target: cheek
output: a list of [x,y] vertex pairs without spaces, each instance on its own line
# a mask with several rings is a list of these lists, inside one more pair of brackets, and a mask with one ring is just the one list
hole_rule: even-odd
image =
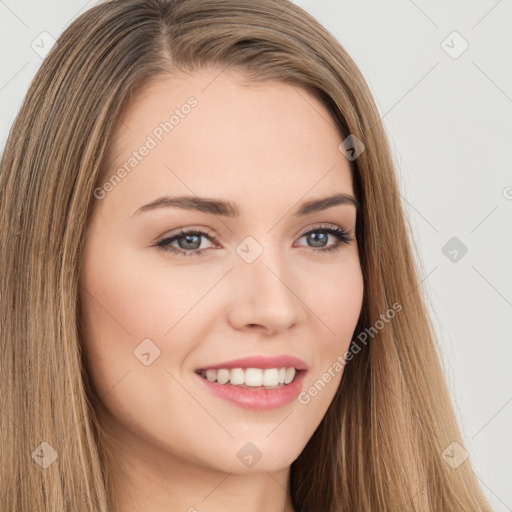
[[315,326],[316,330],[312,336],[315,341],[314,366],[315,370],[309,374],[305,380],[303,391],[298,398],[299,407],[304,407],[318,424],[323,417],[334,396],[342,378],[346,357],[360,314],[363,300],[364,284],[359,259],[352,254],[341,265],[324,269],[321,274],[316,273],[316,282],[322,283],[322,287],[314,286],[311,278],[308,289],[316,291],[310,291],[307,296],[307,303],[311,310],[310,324]]
[[315,279],[308,278],[308,300],[312,311],[322,322],[322,349],[332,356],[348,349],[351,340],[360,315],[363,299],[364,285],[362,271],[355,247],[337,266],[328,266],[316,272]]
[[[80,280],[81,328],[89,373],[94,390],[109,414],[103,418],[106,424],[118,429],[122,427],[145,437],[153,444],[162,443],[168,435],[176,439],[175,451],[188,446],[187,433],[192,427],[182,428],[173,416],[169,403],[179,410],[187,410],[194,407],[194,403],[186,391],[174,381],[171,375],[182,381],[181,367],[194,346],[194,337],[186,328],[191,326],[189,318],[196,309],[190,309],[207,290],[211,283],[205,283],[202,291],[189,286],[192,276],[164,268],[161,262],[154,258],[143,257],[141,252],[119,250],[121,243],[109,242],[103,237],[102,243],[90,248],[84,255]],[[194,421],[200,426],[203,412],[196,406]],[[149,353],[149,365],[144,364],[144,353]]]
[[[172,348],[173,359],[178,366],[193,347],[186,340],[191,328],[197,331],[199,327],[198,318],[207,323],[207,301],[201,301],[222,274],[215,275],[211,272],[187,269],[183,267],[170,268],[165,262],[165,258],[148,257],[148,249],[137,251],[123,246],[121,240],[98,235],[84,252],[80,280],[81,326],[90,371],[100,394],[106,392],[130,369],[138,370],[141,361],[136,359],[139,347],[150,347],[152,351],[150,358],[157,354],[165,356],[155,360],[153,367],[162,365],[168,349]],[[145,341],[149,339],[154,343],[154,347]]]
[[97,391],[100,396],[108,391],[125,374],[140,362],[135,359],[134,350],[146,339],[157,339],[168,328],[172,318],[166,319],[155,306],[156,297],[152,282],[145,273],[144,266],[137,265],[132,256],[123,250],[119,240],[102,236],[97,231],[92,242],[85,248],[80,276],[81,329],[85,345],[84,349],[87,359],[90,372]]
[[356,326],[361,311],[363,296],[363,288],[364,288],[362,275],[359,265],[348,272],[344,272],[342,278],[338,280],[333,279],[327,289],[325,300],[326,321],[334,333],[343,350],[347,349]]

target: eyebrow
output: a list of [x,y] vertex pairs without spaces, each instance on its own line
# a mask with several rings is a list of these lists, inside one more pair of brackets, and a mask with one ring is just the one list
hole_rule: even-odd
[[[209,214],[234,218],[240,216],[240,211],[237,205],[231,202],[222,200],[203,198],[196,196],[181,196],[177,197],[162,197],[142,206],[129,217],[158,208],[167,208],[171,207],[203,212]],[[359,211],[361,206],[358,200],[350,194],[340,193],[331,196],[316,200],[312,200],[304,203],[294,212],[294,216],[301,217],[339,205],[352,205]]]

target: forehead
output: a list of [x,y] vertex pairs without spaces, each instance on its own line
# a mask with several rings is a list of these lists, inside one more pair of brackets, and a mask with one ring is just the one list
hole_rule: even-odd
[[206,196],[233,196],[281,202],[288,196],[296,201],[303,197],[324,195],[333,191],[353,194],[350,164],[338,148],[342,138],[337,124],[328,110],[318,99],[300,87],[277,81],[251,82],[235,71],[203,70],[194,73],[158,78],[135,94],[125,109],[113,137],[105,181],[124,165],[128,170],[121,185],[125,200],[132,196],[155,199],[154,194],[176,192]]

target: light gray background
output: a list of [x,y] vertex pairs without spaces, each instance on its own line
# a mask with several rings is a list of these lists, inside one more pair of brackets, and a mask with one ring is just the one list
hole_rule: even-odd
[[[421,286],[427,298],[440,340],[446,373],[459,418],[463,422],[465,443],[478,478],[495,511],[512,511],[512,441],[512,379],[510,370],[512,351],[510,332],[512,325],[512,158],[510,152],[512,138],[512,0],[431,2],[406,0],[382,1],[296,0],[297,4],[317,18],[343,45],[364,74],[376,101],[391,142],[405,205],[411,220],[424,280]],[[32,47],[33,41],[42,45],[40,33],[47,32],[56,39],[69,22],[96,2],[81,0],[36,1],[0,0],[0,149],[4,147],[8,132],[31,80],[42,60]],[[469,249],[453,263],[441,250],[452,237],[456,237]],[[453,31],[457,31],[469,46],[462,54],[454,58],[465,43]]]

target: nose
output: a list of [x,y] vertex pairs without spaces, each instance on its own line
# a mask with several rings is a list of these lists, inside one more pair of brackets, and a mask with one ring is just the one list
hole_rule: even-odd
[[271,257],[268,252],[264,252],[257,260],[249,264],[244,261],[238,261],[232,276],[231,305],[228,316],[230,324],[237,330],[258,330],[270,336],[290,329],[300,322],[303,314],[303,303],[299,297],[298,291],[294,289],[298,286],[288,266],[283,262],[283,258]]

